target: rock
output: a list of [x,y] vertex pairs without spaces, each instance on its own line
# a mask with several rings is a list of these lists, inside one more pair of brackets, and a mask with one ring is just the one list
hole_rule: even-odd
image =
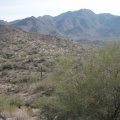
[[5,94],[13,93],[17,93],[19,91],[17,86],[12,84],[1,84],[0,87],[0,93],[7,93]]
[[55,116],[54,120],[57,120],[58,118],[58,116]]
[[32,113],[33,111],[32,116],[32,117],[39,116],[40,112],[40,110],[38,109],[32,109]]
[[5,120],[16,120],[15,116],[14,118],[8,118]]

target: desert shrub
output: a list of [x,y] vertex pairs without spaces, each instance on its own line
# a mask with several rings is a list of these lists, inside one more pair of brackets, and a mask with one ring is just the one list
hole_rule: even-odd
[[19,96],[10,96],[10,104],[11,106],[15,106],[19,108],[20,108],[20,107],[23,103],[23,102],[20,98]]
[[14,62],[13,67],[15,70],[18,69],[26,69],[28,68],[24,65],[26,64],[19,63],[15,63]]
[[13,56],[13,54],[9,53],[2,53],[3,58],[8,59],[12,58]]
[[44,80],[40,81],[42,80],[36,81],[35,80],[33,84],[32,82],[29,86],[29,92],[33,94],[34,93],[42,93],[40,92],[44,91],[42,92],[47,91],[51,88],[52,89],[53,88],[53,84],[52,81],[45,79]]
[[15,96],[9,95],[11,96],[4,95],[6,94],[0,94],[0,112],[5,111],[12,111],[21,106],[22,105],[22,101],[19,97],[14,95]]
[[5,76],[9,73],[8,72],[7,70],[3,71],[2,71],[0,75],[1,76]]
[[30,84],[38,81],[39,79],[37,77],[30,75],[26,76],[28,75],[24,76],[22,76],[24,77],[19,80],[19,83],[25,83]]
[[50,97],[37,95],[33,100],[32,105],[34,107],[38,108],[38,106],[41,110],[40,111],[40,116],[39,116],[41,120],[53,120],[54,118],[58,113],[58,107],[55,105],[57,105],[56,102],[56,98],[52,96]]
[[8,63],[3,64],[1,66],[1,70],[0,68],[1,72],[3,70],[9,70],[13,68],[12,64]]
[[[108,45],[106,45],[90,55],[84,59],[75,63],[73,59],[66,58],[62,60],[61,58],[59,63],[59,60],[57,66],[59,66],[58,70],[55,71],[51,77],[55,82],[54,83],[56,87],[56,101],[53,106],[49,105],[54,102],[53,101],[52,100],[50,104],[44,104],[43,110],[48,119],[48,120],[52,119],[56,117],[57,119],[58,120],[90,120],[119,120],[120,118],[120,53],[120,43],[112,43]],[[51,119],[49,116],[46,115],[51,115]],[[77,65],[79,67],[74,67]]]
[[11,79],[9,82],[12,84],[18,84],[19,82],[19,80],[15,79]]

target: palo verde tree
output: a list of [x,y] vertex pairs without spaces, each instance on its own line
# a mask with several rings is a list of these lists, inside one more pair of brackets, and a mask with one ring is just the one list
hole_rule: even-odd
[[120,120],[120,43],[112,43],[108,45],[106,45],[90,55],[79,61],[71,61],[68,57],[68,61],[67,63],[67,58],[62,60],[62,58],[59,62],[63,64],[57,64],[60,65],[59,70],[54,72],[52,79],[54,79],[56,88],[55,89],[56,101],[52,104],[54,104],[54,108],[53,105],[48,107],[50,108],[45,110],[47,111],[45,112],[53,112],[51,120],[55,118],[54,117],[58,120]]

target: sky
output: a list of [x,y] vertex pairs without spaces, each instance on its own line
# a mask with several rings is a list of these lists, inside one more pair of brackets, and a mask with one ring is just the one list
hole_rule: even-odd
[[98,14],[99,13],[110,13],[116,15],[120,15],[120,0],[0,0],[0,20],[11,21],[18,19],[22,19],[27,17],[34,16],[36,17],[46,15],[56,16],[60,14],[68,11],[72,11],[79,10],[84,8],[89,9]]

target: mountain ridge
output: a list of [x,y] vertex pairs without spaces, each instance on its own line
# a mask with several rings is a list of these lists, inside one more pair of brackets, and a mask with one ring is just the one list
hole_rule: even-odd
[[90,10],[86,9],[80,9],[82,10],[74,11],[69,11],[65,13],[60,14],[60,15],[53,17],[49,15],[42,16],[36,17],[32,16],[24,19],[18,20],[13,21],[8,23],[9,25],[17,27],[27,32],[36,32],[42,34],[53,35],[57,35],[66,37],[79,40],[80,39],[95,40],[99,39],[120,38],[120,16],[113,15],[109,13],[103,13],[97,14]]

